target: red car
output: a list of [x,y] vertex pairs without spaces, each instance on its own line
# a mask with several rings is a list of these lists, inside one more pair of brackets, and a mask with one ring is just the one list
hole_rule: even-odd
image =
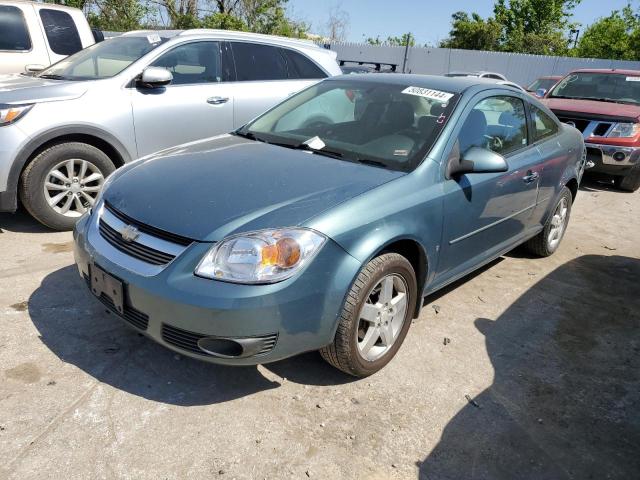
[[[540,97],[545,95],[559,80],[563,78],[562,76],[542,76],[537,79],[524,89],[535,96]],[[542,91],[545,93],[541,95]]]
[[590,171],[613,175],[617,186],[622,190],[637,191],[640,187],[640,71],[630,70],[585,69],[571,72],[561,80],[547,93],[542,101],[552,110],[561,121],[575,127],[582,132],[587,149],[587,160],[595,164]]

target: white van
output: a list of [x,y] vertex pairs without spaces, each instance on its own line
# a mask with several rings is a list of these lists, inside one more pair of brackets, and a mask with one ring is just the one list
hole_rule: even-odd
[[10,1],[0,0],[0,74],[30,72],[36,72],[74,53],[95,43],[96,39],[82,11],[78,9],[52,4],[27,1]]

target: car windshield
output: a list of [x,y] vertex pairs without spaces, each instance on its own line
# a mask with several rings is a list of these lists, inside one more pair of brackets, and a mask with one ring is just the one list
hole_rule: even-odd
[[548,95],[552,98],[561,98],[595,100],[629,104],[640,104],[640,76],[631,76],[623,74],[607,73],[578,72],[569,75],[560,81]]
[[526,90],[528,91],[535,92],[540,89],[549,90],[559,80],[550,78],[539,78],[529,85]]
[[298,93],[236,132],[246,137],[291,148],[297,148],[351,162],[358,162],[382,168],[408,172],[416,168],[432,147],[445,125],[459,98],[459,94],[405,84],[393,84],[369,81],[343,79],[324,81]]
[[58,62],[42,72],[38,76],[44,78],[49,78],[63,80],[91,80],[109,78],[118,74],[134,62],[166,41],[166,38],[162,38],[155,34],[141,37],[117,37],[100,42]]

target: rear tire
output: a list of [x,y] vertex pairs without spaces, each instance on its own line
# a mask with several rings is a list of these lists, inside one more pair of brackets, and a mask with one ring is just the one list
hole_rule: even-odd
[[93,203],[106,177],[115,170],[114,164],[104,152],[90,145],[76,142],[58,144],[48,148],[36,156],[22,172],[19,190],[21,201],[31,215],[41,223],[55,230],[71,230],[79,218]]
[[525,248],[532,253],[541,257],[546,257],[551,255],[556,251],[560,244],[566,230],[569,220],[573,198],[570,190],[565,185],[561,192],[559,198],[541,232],[529,240],[524,244]]
[[629,173],[625,176],[616,178],[615,183],[618,188],[622,190],[630,192],[634,192],[640,189],[640,168],[636,167]]
[[410,327],[415,305],[417,292],[417,283],[415,273],[409,261],[401,255],[394,253],[386,253],[373,259],[361,269],[348,294],[339,319],[339,323],[333,343],[321,349],[320,354],[330,364],[348,374],[358,377],[368,376],[380,370],[393,358],[403,342]]

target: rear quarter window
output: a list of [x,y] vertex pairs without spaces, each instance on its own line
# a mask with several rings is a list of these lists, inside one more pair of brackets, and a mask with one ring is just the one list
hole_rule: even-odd
[[28,30],[22,10],[13,6],[0,5],[0,51],[26,51],[30,50],[32,46]]
[[41,9],[39,13],[51,51],[59,55],[71,55],[82,50],[82,44],[75,24],[72,17],[67,13],[62,11],[49,9]]
[[289,79],[319,79],[326,78],[327,74],[320,69],[315,63],[303,55],[292,50],[284,49],[280,49],[287,61],[288,75]]

